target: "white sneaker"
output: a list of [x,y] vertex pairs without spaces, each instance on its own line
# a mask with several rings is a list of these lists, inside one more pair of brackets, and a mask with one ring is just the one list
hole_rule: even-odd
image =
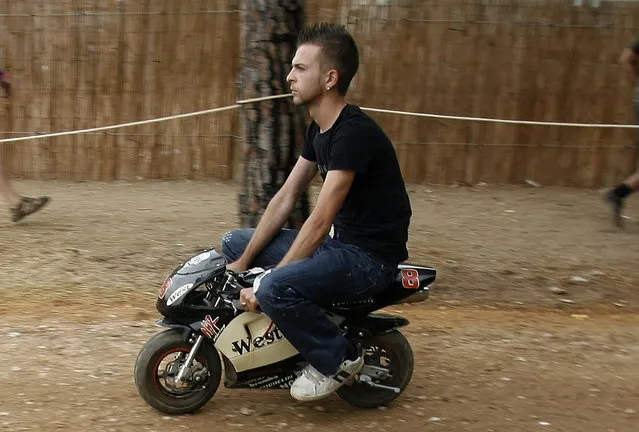
[[290,390],[291,397],[299,401],[313,401],[326,397],[337,390],[362,369],[364,362],[363,357],[359,356],[356,360],[345,360],[340,366],[337,373],[332,376],[326,376],[322,374],[309,364],[303,369],[302,373],[293,383]]

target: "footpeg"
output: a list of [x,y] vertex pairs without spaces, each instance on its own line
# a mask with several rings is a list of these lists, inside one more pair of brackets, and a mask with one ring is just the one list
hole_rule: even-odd
[[367,375],[361,374],[360,375],[358,381],[359,379],[359,381],[368,385],[371,387],[383,389],[387,390],[392,391],[399,394],[401,390],[397,387],[392,387],[379,384],[373,382],[371,377]]

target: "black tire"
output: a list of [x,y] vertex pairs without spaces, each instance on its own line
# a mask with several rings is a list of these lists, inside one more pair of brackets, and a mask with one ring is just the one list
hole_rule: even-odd
[[158,372],[158,368],[163,360],[172,353],[183,352],[185,358],[192,346],[185,341],[181,330],[169,329],[155,335],[144,344],[136,360],[134,371],[134,378],[137,389],[141,397],[151,406],[161,412],[172,415],[190,413],[196,411],[210,400],[217,390],[221,379],[222,368],[219,356],[215,348],[204,342],[196,355],[194,360],[208,370],[208,374],[201,383],[191,383],[184,391],[173,392],[162,383]]
[[[383,381],[373,381],[383,385],[400,388],[400,394],[390,390],[374,388],[362,382],[354,381],[352,385],[342,386],[337,392],[340,397],[351,405],[360,408],[374,408],[388,404],[399,396],[404,390],[410,381],[413,373],[414,361],[412,349],[408,341],[401,332],[395,330],[385,334],[376,335],[369,339],[362,341],[362,347],[364,351],[364,360],[366,364],[388,368],[390,372],[388,378]],[[387,359],[390,364],[379,365],[377,357]]]

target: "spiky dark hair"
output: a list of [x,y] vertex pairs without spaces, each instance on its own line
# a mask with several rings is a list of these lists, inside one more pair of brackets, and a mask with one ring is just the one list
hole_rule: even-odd
[[298,46],[305,44],[315,44],[321,47],[323,66],[327,68],[333,68],[337,70],[338,74],[338,92],[342,95],[346,94],[351,82],[359,67],[359,54],[357,46],[353,38],[349,33],[344,26],[335,24],[325,23],[320,23],[303,29],[298,36]]

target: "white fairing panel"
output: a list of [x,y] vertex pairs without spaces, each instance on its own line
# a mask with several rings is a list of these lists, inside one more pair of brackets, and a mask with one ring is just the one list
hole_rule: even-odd
[[237,372],[244,371],[275,363],[298,354],[298,352],[275,326],[271,319],[263,313],[246,312],[241,314],[228,324],[220,334],[215,343],[216,348],[228,358],[234,366]]

